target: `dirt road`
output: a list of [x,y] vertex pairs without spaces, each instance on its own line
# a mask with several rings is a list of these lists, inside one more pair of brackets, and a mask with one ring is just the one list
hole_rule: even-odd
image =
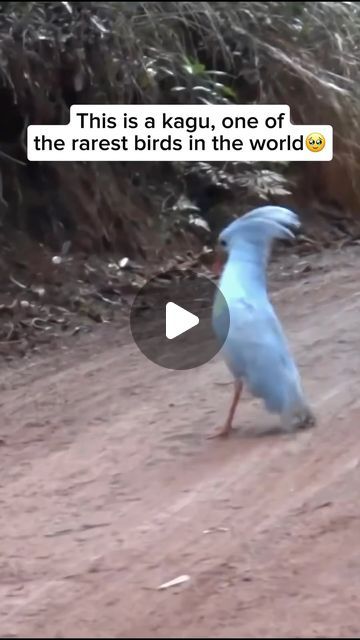
[[[87,337],[72,347],[1,372],[1,451],[0,488],[1,512],[0,633],[1,637],[218,637],[355,637],[360,635],[360,337],[360,248],[336,255],[328,254],[314,261],[314,270],[274,291],[274,298],[294,349],[312,405],[320,420],[317,429],[292,436],[272,432],[277,420],[265,414],[260,404],[245,396],[237,415],[238,430],[229,441],[206,440],[206,435],[221,423],[231,398],[230,376],[219,359],[190,372],[171,372],[152,365],[112,327]],[[188,583],[159,592],[157,586],[182,574],[190,575]]]

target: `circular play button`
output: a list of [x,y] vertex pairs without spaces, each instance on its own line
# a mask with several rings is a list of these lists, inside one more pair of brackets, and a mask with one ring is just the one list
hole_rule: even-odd
[[[130,314],[130,325],[133,338],[140,351],[155,364],[173,370],[185,370],[198,367],[208,362],[218,353],[226,339],[230,322],[229,312],[225,299],[214,282],[206,276],[195,274],[174,277],[172,273],[162,273],[148,281],[137,294],[133,302]],[[221,340],[214,333],[212,318],[214,302],[222,317]]]

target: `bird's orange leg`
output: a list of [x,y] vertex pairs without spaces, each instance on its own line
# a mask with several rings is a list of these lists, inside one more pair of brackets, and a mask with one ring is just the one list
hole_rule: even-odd
[[232,427],[233,420],[238,403],[240,399],[243,388],[243,383],[241,380],[235,382],[234,389],[234,394],[233,399],[228,416],[224,426],[213,434],[209,435],[208,438],[210,439],[218,437],[226,437],[230,434]]

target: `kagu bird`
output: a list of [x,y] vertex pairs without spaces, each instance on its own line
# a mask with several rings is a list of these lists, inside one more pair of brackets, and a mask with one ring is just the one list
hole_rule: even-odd
[[266,272],[272,245],[275,239],[295,238],[293,231],[301,226],[296,214],[285,208],[273,206],[264,206],[254,210],[231,223],[219,236],[219,244],[228,257],[218,287],[224,297],[216,296],[213,309],[213,327],[216,335],[221,341],[227,328],[222,300],[227,301],[230,317],[230,327],[221,352],[235,380],[234,396],[226,422],[220,431],[209,437],[225,436],[230,433],[235,412],[244,384],[253,396],[262,399],[267,410],[281,416],[283,428],[287,431],[314,426],[316,421],[304,395],[299,374],[280,323],[268,296]]

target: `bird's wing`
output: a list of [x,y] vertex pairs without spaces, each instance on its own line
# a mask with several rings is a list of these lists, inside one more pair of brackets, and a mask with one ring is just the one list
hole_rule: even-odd
[[279,321],[270,302],[258,304],[241,297],[229,303],[230,319],[230,327],[225,347],[225,354],[230,356],[231,361],[236,368],[236,363],[251,376],[256,369],[268,370],[269,375],[274,375],[276,371],[286,371],[296,374],[296,368],[290,353],[287,341]]
[[289,351],[281,326],[270,305],[259,309],[253,308],[243,301],[239,301],[235,309],[231,309],[231,324],[229,333],[223,348],[223,355],[228,367],[234,376],[243,380],[254,397],[262,398],[268,410],[280,414],[290,407],[300,406],[303,401],[303,396],[300,378],[296,365]]

